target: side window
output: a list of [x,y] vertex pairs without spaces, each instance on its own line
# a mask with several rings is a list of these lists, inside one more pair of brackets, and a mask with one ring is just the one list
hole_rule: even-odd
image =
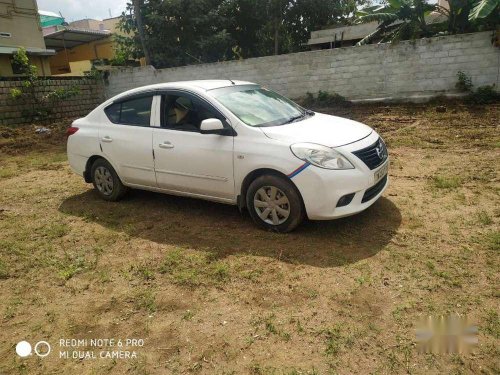
[[105,112],[110,121],[114,123],[119,123],[120,117],[121,103],[115,103],[105,109]]
[[195,132],[200,132],[200,125],[203,120],[210,118],[220,118],[220,116],[216,114],[205,105],[197,100],[192,100],[189,96],[181,95],[163,95],[163,106],[162,127],[175,130]]
[[122,102],[121,108],[120,123],[127,124],[143,126],[149,126],[150,124],[151,111],[152,101],[152,96],[148,96],[130,100],[128,101]]
[[105,112],[111,122],[120,124],[150,127],[151,108],[153,96],[145,96],[128,100],[113,104],[105,109]]

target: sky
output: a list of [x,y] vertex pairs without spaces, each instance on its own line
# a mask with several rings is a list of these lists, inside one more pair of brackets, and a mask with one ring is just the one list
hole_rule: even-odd
[[127,0],[37,0],[39,10],[50,11],[57,13],[61,12],[66,21],[69,22],[86,18],[93,18],[98,19],[109,18],[109,8],[111,11],[111,16],[114,17],[119,16],[125,9]]

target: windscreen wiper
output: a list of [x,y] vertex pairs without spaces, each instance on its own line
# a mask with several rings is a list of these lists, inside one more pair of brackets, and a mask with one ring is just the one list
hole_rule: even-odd
[[303,114],[296,116],[293,117],[286,121],[284,124],[287,124],[295,122],[301,119],[305,118],[306,114],[307,113],[303,113]]

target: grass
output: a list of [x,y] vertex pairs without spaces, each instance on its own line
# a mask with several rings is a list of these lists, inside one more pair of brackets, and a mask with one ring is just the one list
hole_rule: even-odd
[[499,251],[500,249],[500,231],[493,231],[495,232],[488,233],[486,236],[486,242],[487,246],[490,250]]
[[500,340],[500,317],[498,311],[493,310],[489,310],[491,311],[488,311],[486,316],[484,319],[485,323],[484,332],[498,340],[499,338]]
[[138,276],[145,281],[155,280],[155,274],[153,270],[148,267],[148,265],[141,265],[136,267],[131,267],[134,269],[134,273]]
[[262,269],[256,269],[246,270],[247,269],[240,271],[240,276],[246,279],[251,281],[256,282],[262,277],[263,271]]
[[109,271],[105,270],[102,270],[98,272],[98,278],[101,283],[108,283],[112,281],[111,275]]
[[341,328],[338,326],[334,326],[334,327],[324,330],[323,333],[325,336],[326,346],[325,353],[330,356],[335,356],[339,355],[342,348],[343,337],[341,333]]
[[7,279],[9,276],[8,268],[7,264],[4,261],[0,259],[0,279]]
[[[137,348],[141,361],[78,362],[78,373],[209,373],[226,374],[431,373],[498,373],[498,312],[499,258],[498,172],[492,162],[498,154],[498,105],[476,108],[453,104],[445,113],[437,113],[434,105],[410,105],[327,107],[326,112],[364,122],[375,128],[386,139],[391,157],[390,186],[382,198],[362,214],[330,222],[306,222],[296,232],[282,235],[256,229],[246,213],[240,214],[235,207],[135,190],[119,203],[100,201],[88,185],[70,171],[65,158],[63,133],[24,139],[20,133],[0,142],[0,328],[3,341],[0,345],[0,373],[39,373],[72,373],[76,363],[49,358],[44,361],[18,361],[13,353],[12,342],[42,338],[52,343],[61,337],[145,338],[146,347]],[[480,343],[473,356],[419,355],[414,347],[414,322],[422,315],[441,315],[450,312],[468,315],[481,330]]]
[[49,152],[28,152],[21,155],[11,157],[7,160],[0,160],[0,179],[5,179],[10,178],[22,172],[26,172],[32,170],[56,170],[62,167],[62,165],[67,159],[66,152],[62,150],[55,152],[51,151]]
[[485,226],[490,225],[493,223],[493,220],[486,211],[480,211],[477,216],[478,216],[478,221],[480,224]]
[[134,306],[137,310],[143,310],[151,314],[156,312],[157,308],[156,301],[156,297],[154,293],[150,290],[141,290],[136,293],[132,299]]
[[59,275],[62,279],[67,281],[79,273],[84,271],[88,267],[85,258],[81,257],[77,257],[74,259],[68,259],[60,266],[61,270],[59,271]]
[[59,223],[55,222],[57,223],[49,223],[46,225],[38,229],[37,232],[40,236],[45,237],[49,240],[60,238],[64,236],[69,233],[70,230],[67,224],[63,223]]
[[8,167],[4,167],[0,168],[0,179],[5,178],[9,178],[14,176],[17,174],[17,170],[15,168],[7,166]]
[[292,337],[291,333],[287,331],[282,328],[283,323],[277,321],[277,316],[273,313],[263,317],[258,317],[252,321],[252,325],[257,329],[263,329],[264,335],[268,337],[273,336],[279,337],[281,339],[286,342],[290,340]]
[[176,283],[183,285],[189,285],[194,286],[202,284],[204,285],[217,284],[227,281],[230,277],[230,268],[228,264],[222,261],[215,260],[209,253],[197,252],[191,252],[185,249],[177,248],[167,253],[158,270],[160,273],[171,278]]
[[182,320],[189,321],[193,319],[194,315],[195,315],[193,311],[189,310],[187,310],[182,316]]
[[15,297],[10,300],[4,305],[5,307],[4,314],[3,318],[7,320],[13,319],[17,314],[20,308],[23,304],[23,300],[19,297]]
[[314,367],[308,370],[300,368],[295,367],[289,368],[278,368],[271,366],[264,366],[258,363],[252,363],[249,368],[249,373],[256,375],[319,375],[319,373]]
[[212,264],[210,271],[210,274],[216,281],[221,282],[227,281],[230,277],[230,269],[228,264],[224,262],[220,261]]
[[462,180],[460,177],[454,176],[434,176],[432,181],[435,188],[442,189],[455,189],[462,186]]

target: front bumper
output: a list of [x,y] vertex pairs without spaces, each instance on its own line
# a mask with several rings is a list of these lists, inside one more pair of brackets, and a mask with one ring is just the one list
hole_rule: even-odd
[[[368,191],[376,185],[374,175],[379,169],[384,168],[389,162],[389,158],[380,166],[371,170],[359,159],[351,153],[372,144],[380,137],[376,132],[372,132],[368,137],[348,145],[335,148],[340,152],[354,165],[355,169],[345,170],[332,170],[324,169],[311,165],[303,170],[298,174],[294,175],[292,179],[302,195],[308,218],[312,220],[327,220],[349,216],[361,212],[373,204],[383,193],[388,185],[388,178],[385,178],[385,183],[380,183],[373,194],[374,190]],[[354,196],[349,204],[337,208],[337,202],[342,197],[353,192]],[[362,199],[366,192],[369,199]]]

